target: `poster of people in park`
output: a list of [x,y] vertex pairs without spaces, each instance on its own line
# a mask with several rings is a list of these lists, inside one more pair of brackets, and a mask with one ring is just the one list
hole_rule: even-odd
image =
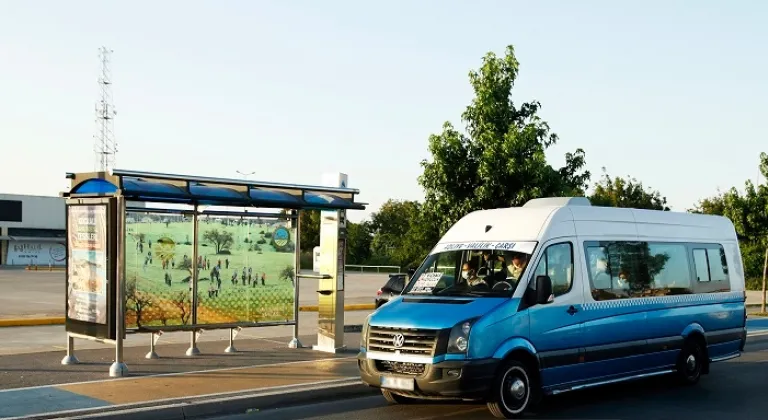
[[191,214],[169,214],[146,212],[128,212],[126,219],[126,318],[127,328],[190,325],[192,312],[193,268],[198,270],[197,293],[197,324],[251,323],[289,321],[294,319],[294,303],[295,230],[290,225],[290,221],[276,217],[258,218],[246,218],[226,216],[198,216],[198,252],[195,258],[193,247],[193,220]]
[[71,319],[92,323],[107,324],[107,260],[106,256],[107,248],[107,218],[105,205],[74,205],[68,207],[68,251],[69,256],[67,270],[67,316]]

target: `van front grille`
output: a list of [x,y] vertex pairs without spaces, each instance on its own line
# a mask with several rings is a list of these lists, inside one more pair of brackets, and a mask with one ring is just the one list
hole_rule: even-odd
[[416,376],[421,375],[425,372],[426,365],[422,363],[398,362],[376,360],[376,367],[379,372],[400,374],[407,375],[412,375]]
[[380,352],[397,353],[405,355],[430,356],[434,356],[437,342],[438,334],[438,330],[392,328],[371,326],[369,330],[368,337],[368,350]]

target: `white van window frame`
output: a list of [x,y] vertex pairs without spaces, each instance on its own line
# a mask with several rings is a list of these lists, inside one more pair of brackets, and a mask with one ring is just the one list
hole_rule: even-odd
[[[528,283],[525,289],[536,290],[536,279],[539,266],[542,262],[547,263],[546,259],[550,248],[566,244],[569,245],[570,255],[570,277],[568,280],[568,289],[560,293],[556,293],[554,281],[553,282],[553,293],[555,298],[569,294],[573,289],[576,268],[575,265],[575,243],[571,240],[554,240],[541,247],[542,251],[538,255],[534,265],[529,265],[529,267],[533,267],[528,274]],[[548,267],[545,268],[545,274],[548,270]]]
[[[727,259],[724,257],[725,253],[723,244],[706,242],[671,241],[659,240],[607,240],[595,239],[583,241],[584,261],[589,287],[589,294],[594,301],[604,301],[668,296],[686,294],[684,295],[728,292],[732,290]],[[599,247],[605,247],[612,243],[642,245],[649,250],[654,245],[677,245],[684,246],[686,250],[685,254],[688,279],[688,286],[676,288],[681,293],[671,293],[661,294],[657,291],[666,290],[670,292],[673,288],[660,288],[652,287],[641,290],[639,295],[629,292],[624,296],[612,292],[605,292],[609,289],[595,287],[595,275],[590,258],[592,248]],[[694,253],[700,250],[717,251],[723,266],[726,278],[720,281],[694,281],[698,276]],[[710,259],[706,258],[707,274],[711,273],[709,266]],[[601,297],[600,292],[606,293]]]

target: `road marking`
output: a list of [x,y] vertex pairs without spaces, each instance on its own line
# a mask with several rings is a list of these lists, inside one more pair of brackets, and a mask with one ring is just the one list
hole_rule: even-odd
[[444,414],[433,416],[425,417],[421,417],[415,420],[428,420],[442,418],[446,417],[450,417],[468,414],[469,413],[473,413],[487,410],[487,408],[483,407],[481,408],[474,408],[467,410],[455,412],[448,414]]
[[279,366],[306,363],[316,363],[320,362],[350,360],[356,359],[356,356],[349,356],[351,357],[331,358],[283,362],[224,368],[213,369],[171,373],[153,374],[141,376],[127,377],[78,382],[44,385],[21,388],[17,388],[0,390],[0,394],[10,392],[56,387],[61,387],[73,385],[79,385],[141,379],[162,377],[177,376],[192,374],[197,374],[211,372],[221,372],[262,367]]
[[[310,391],[342,387],[353,385],[359,378],[344,378],[340,379],[299,384],[285,385],[239,391],[200,395],[188,397],[179,402],[179,398],[171,398],[134,403],[118,404],[113,404],[103,407],[101,411],[110,414],[117,415],[135,410],[155,410],[163,408],[182,407],[201,401],[210,403],[223,402],[252,398],[256,396],[265,397],[290,393],[290,388],[299,388],[293,392]],[[81,413],[85,416],[91,416],[95,408],[80,408],[82,409],[67,410],[54,412],[34,414],[30,417],[42,415],[47,417],[56,416],[56,418],[67,418]],[[5,420],[23,420],[31,416],[16,417],[8,418]],[[69,391],[65,391],[80,396],[82,395]]]
[[751,333],[749,332],[747,333],[747,337],[752,337],[768,335],[768,330],[759,330]]

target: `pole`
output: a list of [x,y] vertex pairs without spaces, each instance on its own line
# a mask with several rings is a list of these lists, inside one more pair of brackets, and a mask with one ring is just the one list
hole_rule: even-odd
[[67,335],[67,353],[61,362],[62,365],[68,365],[77,364],[80,362],[75,355],[74,337]]
[[115,361],[110,367],[110,377],[121,377],[126,376],[128,372],[123,360],[123,338],[125,331],[125,200],[122,196],[118,196],[116,200],[117,210],[117,215],[116,219],[118,236],[117,241],[117,254],[115,283],[116,289],[116,320]]
[[761,312],[764,313],[766,312],[767,294],[766,295],[767,289],[768,265],[768,247],[766,247],[765,257],[764,261],[764,265],[762,287],[762,295]]
[[[191,322],[193,326],[197,324],[197,288],[198,274],[199,270],[198,261],[199,256],[198,253],[199,232],[198,213],[198,206],[194,205],[193,222],[193,268],[191,281],[192,283],[191,310]],[[196,331],[193,327],[190,338],[190,347],[186,352],[186,356],[195,356],[201,354],[196,344]]]
[[156,353],[155,348],[155,342],[156,332],[155,334],[154,332],[150,334],[150,349],[149,353],[144,357],[147,359],[159,359],[159,355]]
[[236,353],[238,350],[235,348],[234,343],[234,329],[230,328],[229,331],[229,346],[225,349],[225,353]]
[[289,344],[289,348],[302,348],[303,346],[299,339],[299,299],[300,295],[299,290],[300,278],[299,280],[300,268],[301,244],[300,240],[301,226],[301,211],[297,210],[295,219],[296,227],[295,250],[294,284],[294,314],[293,337]]

